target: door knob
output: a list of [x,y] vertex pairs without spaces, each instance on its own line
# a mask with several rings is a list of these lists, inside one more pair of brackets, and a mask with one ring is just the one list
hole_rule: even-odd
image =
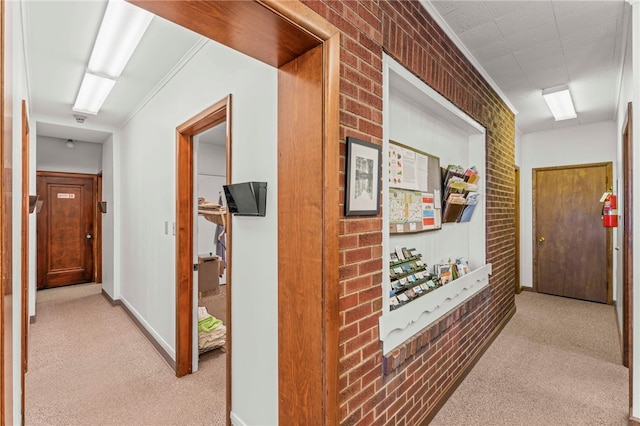
[[88,239],[92,239],[92,235],[91,234],[87,234],[86,237]]
[[544,237],[540,237],[539,240],[539,242],[544,242],[545,240],[545,238]]

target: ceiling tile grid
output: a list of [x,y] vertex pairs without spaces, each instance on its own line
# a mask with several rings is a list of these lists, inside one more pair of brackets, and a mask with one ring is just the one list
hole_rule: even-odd
[[[519,112],[515,122],[522,134],[575,124],[614,119],[622,42],[625,5],[623,0],[585,1],[497,1],[487,0],[479,1],[433,0],[432,4],[443,19]],[[579,118],[560,123],[554,121],[541,96],[542,89],[568,84],[575,102]]]

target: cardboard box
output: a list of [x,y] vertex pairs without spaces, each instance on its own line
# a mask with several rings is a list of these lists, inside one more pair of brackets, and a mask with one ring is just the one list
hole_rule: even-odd
[[198,290],[200,294],[205,293],[208,295],[219,293],[219,273],[221,260],[219,256],[199,256],[198,261]]

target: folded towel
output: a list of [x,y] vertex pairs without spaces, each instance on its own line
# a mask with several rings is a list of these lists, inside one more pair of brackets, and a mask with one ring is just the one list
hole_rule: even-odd
[[198,306],[198,318],[199,320],[208,316],[210,316],[210,314],[208,312],[206,307],[204,306]]
[[224,346],[226,342],[226,327],[223,325],[221,325],[211,332],[199,332],[198,335],[199,349],[211,349],[219,347]]
[[210,315],[198,320],[198,332],[210,332],[221,325],[222,325],[222,321]]

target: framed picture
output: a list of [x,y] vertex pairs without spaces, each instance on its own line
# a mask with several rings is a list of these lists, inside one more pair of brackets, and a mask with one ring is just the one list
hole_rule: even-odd
[[377,215],[379,212],[380,200],[380,177],[381,155],[381,147],[377,145],[351,137],[346,137],[346,166],[345,189],[345,216],[364,215]]

